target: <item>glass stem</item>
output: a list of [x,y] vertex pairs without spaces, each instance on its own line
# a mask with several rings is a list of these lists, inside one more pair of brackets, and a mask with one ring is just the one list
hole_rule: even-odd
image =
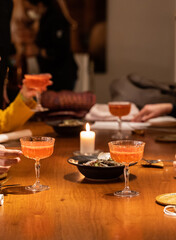
[[119,129],[118,133],[119,131],[119,138],[122,139],[122,122],[120,117],[118,117],[117,122],[118,120]]
[[36,159],[35,164],[35,168],[36,180],[36,184],[39,184],[40,182],[39,177],[40,179],[40,161],[37,161]]
[[41,96],[40,92],[37,92],[36,95],[37,105],[39,105],[40,107],[41,103]]
[[125,163],[124,171],[125,185],[125,187],[123,191],[129,192],[130,190],[131,192],[129,185],[129,176],[130,174],[129,165],[126,165]]

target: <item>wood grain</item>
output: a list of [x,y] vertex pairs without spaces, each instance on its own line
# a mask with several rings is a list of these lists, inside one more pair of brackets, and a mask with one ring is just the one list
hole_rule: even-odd
[[[86,180],[78,171],[76,167],[67,163],[67,159],[72,156],[73,151],[79,150],[79,138],[62,138],[56,135],[51,128],[42,123],[29,123],[23,127],[32,129],[34,135],[46,135],[55,137],[56,139],[54,154],[50,157],[41,161],[41,182],[50,186],[50,190],[34,194],[25,190],[24,187],[35,182],[34,161],[23,157],[20,163],[12,167],[8,175],[13,177],[9,180],[9,184],[20,183],[20,187],[8,188],[3,190],[5,197],[5,203],[0,209],[0,239],[7,240],[29,240],[33,239],[52,240],[101,240],[138,239],[165,239],[169,240],[176,239],[176,219],[163,214],[163,206],[156,203],[155,199],[157,195],[172,192],[176,192],[176,179],[174,179],[174,171],[171,163],[165,163],[164,169],[143,167],[139,164],[131,167],[130,185],[131,189],[138,190],[141,194],[137,197],[124,199],[113,196],[114,191],[123,189],[124,185],[123,176],[112,182],[108,182],[100,183]],[[157,159],[156,158],[174,159],[176,146],[175,143],[163,143],[155,142],[155,136],[163,133],[150,130],[145,132],[145,136],[131,135],[133,139],[146,141],[146,145],[144,154],[145,158]],[[107,143],[111,140],[112,131],[96,131],[96,148],[104,151],[108,151],[108,147]],[[16,147],[19,147],[18,142]]]

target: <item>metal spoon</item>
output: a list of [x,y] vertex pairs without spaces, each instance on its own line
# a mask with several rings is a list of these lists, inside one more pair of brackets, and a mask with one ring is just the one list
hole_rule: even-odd
[[143,158],[141,159],[145,161],[148,163],[152,164],[153,163],[166,162],[172,162],[175,160],[163,160],[161,159],[151,160]]
[[14,186],[18,186],[21,184],[6,184],[6,185],[4,184],[12,178],[13,177],[9,177],[4,180],[5,181],[0,182],[0,189],[2,189],[4,187],[10,187]]
[[5,181],[0,182],[0,187],[1,187],[8,181],[13,177],[9,177],[4,180]]

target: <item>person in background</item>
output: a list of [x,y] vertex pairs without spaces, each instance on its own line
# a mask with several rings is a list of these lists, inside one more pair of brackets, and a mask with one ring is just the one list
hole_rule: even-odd
[[7,69],[7,64],[9,51],[10,45],[10,21],[12,12],[13,4],[12,0],[1,0],[0,3],[0,45],[0,108],[4,107],[3,106],[3,92],[4,80],[6,75]]
[[144,122],[152,118],[153,118],[164,115],[169,115],[175,117],[176,117],[176,105],[169,103],[159,103],[157,104],[148,104],[143,107],[139,112],[132,120],[134,122]]
[[[0,36],[1,34],[0,41],[0,108],[4,107],[3,106],[3,94],[4,80],[6,75],[7,69],[7,60],[9,52],[10,44],[10,21],[13,7],[13,3],[12,0],[1,0],[0,3]],[[21,151],[15,150],[10,150],[6,149],[3,145],[0,145],[0,175],[1,175],[8,171],[10,167],[14,164],[19,162],[20,161]],[[1,110],[0,114],[1,130],[6,130],[6,126],[5,128],[6,123],[7,115],[12,116],[9,110],[4,111],[4,112]],[[9,118],[8,120],[9,122],[13,122],[13,118]],[[25,96],[23,92],[21,96]],[[23,100],[21,98],[21,105]],[[20,103],[20,98],[19,101]],[[18,113],[19,115],[19,110]]]
[[[53,85],[48,88],[51,90],[58,91],[66,89],[69,90],[73,90],[74,88],[77,77],[77,66],[72,53],[70,45],[70,19],[68,16],[68,12],[65,5],[63,0],[25,0],[22,2],[24,10],[26,16],[23,17],[26,26],[26,30],[24,32],[22,27],[18,27],[19,23],[15,22],[14,18],[13,25],[12,38],[15,45],[18,45],[14,42],[22,43],[23,54],[26,58],[29,64],[29,59],[35,58],[37,61],[39,72],[37,73],[50,73],[52,76]],[[30,37],[24,37],[27,33]],[[26,21],[26,17],[28,18],[28,22]],[[32,39],[35,37],[34,42]]]
[[[14,130],[19,127],[23,125],[34,113],[35,112],[31,109],[35,107],[36,103],[33,99],[33,96],[36,96],[36,90],[28,88],[25,84],[25,79],[21,89],[15,100],[4,110],[0,110],[0,133],[4,132],[8,132]],[[9,170],[10,166],[20,161],[20,157],[22,153],[21,151],[17,150],[6,149],[3,145],[0,145],[0,177],[1,179],[1,174],[5,173]],[[46,89],[41,89],[41,93],[44,90]]]
[[[35,107],[36,103],[33,99],[34,96],[36,96],[36,90],[28,88],[25,84],[25,79],[24,83],[21,88],[18,95],[12,103],[4,110],[0,110],[0,133],[14,130],[24,124],[34,113],[31,109]],[[7,69],[7,60],[9,52],[10,44],[10,24],[11,16],[13,8],[13,4],[12,0],[1,0],[0,3],[0,62],[0,89],[1,97],[0,104],[2,109],[4,80],[6,75]],[[0,145],[0,174],[9,171],[10,166],[20,161],[21,151],[17,150],[6,149],[3,145]],[[42,92],[47,89],[41,88],[40,91]],[[13,2],[18,2],[19,0],[15,1]]]

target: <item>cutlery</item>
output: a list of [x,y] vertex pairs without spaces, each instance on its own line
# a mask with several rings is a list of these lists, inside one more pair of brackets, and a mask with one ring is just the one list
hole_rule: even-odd
[[4,185],[0,186],[1,189],[5,187],[11,187],[20,186],[20,184],[11,184],[7,185]]
[[19,184],[6,184],[6,185],[4,184],[12,178],[13,177],[8,177],[8,178],[1,182],[0,183],[0,189],[4,188],[5,187],[13,187],[21,185]]
[[166,162],[172,162],[175,160],[171,160],[159,159],[153,160],[142,158],[142,160],[146,161],[148,163],[152,164],[153,163]]
[[8,181],[13,177],[9,177],[4,180],[5,181],[0,182],[0,187],[1,187]]

